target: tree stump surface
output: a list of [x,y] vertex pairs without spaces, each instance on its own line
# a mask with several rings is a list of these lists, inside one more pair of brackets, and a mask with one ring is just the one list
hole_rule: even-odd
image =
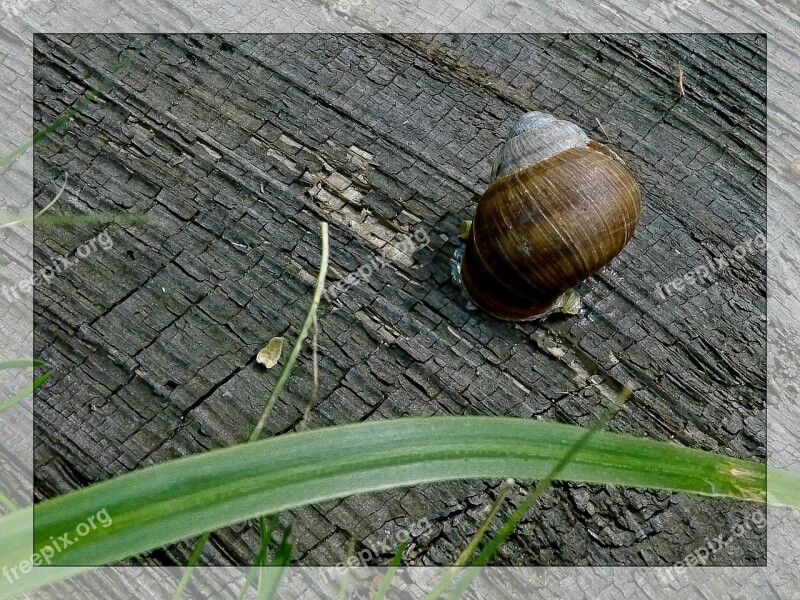
[[[275,335],[293,342],[305,315],[319,267],[321,219],[331,223],[329,287],[360,271],[369,275],[322,304],[319,311],[319,402],[310,413],[310,427],[410,416],[457,414],[503,415],[591,425],[626,383],[634,393],[608,429],[764,462],[766,455],[766,259],[763,245],[737,254],[736,247],[766,234],[766,36],[754,35],[200,35],[140,36],[59,34],[34,37],[34,129],[43,129],[109,76],[115,79],[98,97],[35,146],[36,206],[46,206],[67,176],[67,189],[55,208],[72,212],[122,211],[144,215],[144,223],[37,228],[34,271],[78,255],[72,266],[35,289],[35,352],[54,374],[35,398],[35,470],[37,499],[50,497],[139,467],[244,441],[280,371],[258,366],[255,354]],[[574,122],[621,155],[643,188],[643,216],[633,240],[614,261],[580,286],[584,314],[515,326],[470,309],[449,273],[461,220],[469,218],[487,183],[494,152],[521,112],[535,108]],[[502,565],[671,565],[764,509],[748,503],[607,486],[557,483],[520,525],[493,562]],[[473,536],[498,492],[497,480],[434,484],[345,498],[283,513],[280,527],[292,525],[298,565],[332,565],[344,560],[352,536],[358,550],[394,541],[398,533],[426,521],[431,526],[412,539],[405,565],[450,565]],[[271,436],[296,430],[312,392],[312,360],[308,343],[265,429]],[[200,564],[249,564],[258,550],[258,528],[250,522],[215,533]],[[709,564],[766,565],[766,533],[753,530],[710,557]],[[193,539],[132,561],[141,564],[184,564],[193,547]],[[686,283],[683,275],[707,263],[717,265],[708,280]],[[519,482],[500,516],[509,515],[533,482]],[[684,288],[660,297],[659,288],[678,277]],[[393,552],[374,553],[369,564],[386,564]],[[142,51],[115,70],[137,43]],[[76,254],[94,239],[95,250]]]

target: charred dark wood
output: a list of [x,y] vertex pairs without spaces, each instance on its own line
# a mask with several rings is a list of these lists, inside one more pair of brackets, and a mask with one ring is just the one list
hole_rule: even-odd
[[[37,229],[34,269],[44,268],[105,233],[114,247],[93,252],[35,291],[35,351],[55,373],[35,401],[35,468],[37,497],[49,497],[141,466],[242,441],[252,428],[278,373],[255,364],[256,352],[274,335],[294,336],[302,321],[319,264],[318,221],[331,222],[331,285],[369,265],[370,276],[325,302],[320,311],[320,401],[309,418],[312,427],[407,415],[497,414],[590,425],[624,383],[635,392],[609,429],[764,461],[766,440],[764,247],[735,253],[737,246],[759,240],[765,229],[766,37],[754,35],[714,36],[455,35],[431,36],[163,36],[48,35],[35,38],[35,127],[51,122],[111,73],[127,49],[144,40],[145,46],[108,91],[35,147],[37,203],[44,206],[65,171],[70,177],[61,210],[142,212],[145,224]],[[515,327],[469,309],[449,273],[458,230],[486,186],[492,153],[521,111],[542,109],[575,122],[619,153],[642,185],[644,209],[637,235],[617,259],[580,287],[587,314]],[[495,560],[497,564],[671,565],[761,509],[749,504],[647,491],[558,483],[526,519]],[[497,492],[498,481],[428,485],[341,500],[285,513],[280,522],[294,526],[299,563],[314,565],[342,562],[352,535],[365,548],[390,539],[423,518],[432,524],[406,554],[407,564],[450,564],[467,543]],[[266,429],[273,435],[297,428],[311,393],[311,358],[305,352]],[[207,564],[250,563],[258,546],[257,530],[248,523],[215,534],[202,559]],[[714,564],[765,565],[765,534],[752,531],[710,559]],[[192,547],[189,541],[142,558],[143,563],[184,563]],[[689,282],[684,275],[711,263],[712,276]],[[384,565],[392,553],[382,553],[371,562]],[[679,67],[683,74],[683,97],[677,88]],[[675,279],[683,289],[662,288]]]

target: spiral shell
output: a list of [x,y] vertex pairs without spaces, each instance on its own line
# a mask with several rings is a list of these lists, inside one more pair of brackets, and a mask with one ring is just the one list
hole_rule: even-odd
[[460,266],[461,279],[470,297],[477,305],[498,318],[514,321],[534,320],[559,309],[565,302],[564,294],[595,272],[619,253],[632,236],[640,215],[641,201],[638,185],[620,158],[605,146],[589,138],[577,125],[540,112],[529,112],[522,116],[498,151],[492,171],[492,181],[478,203]]

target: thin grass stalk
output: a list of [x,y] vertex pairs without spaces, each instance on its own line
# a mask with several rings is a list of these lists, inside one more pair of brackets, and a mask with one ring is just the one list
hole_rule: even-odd
[[[261,417],[248,438],[248,442],[252,442],[258,439],[277,398],[293,370],[303,342],[307,336],[310,323],[314,323],[315,377],[315,387],[316,385],[316,314],[324,289],[324,285],[327,272],[329,252],[328,233],[328,224],[324,222],[320,223],[321,232],[321,263],[313,298],[302,327],[288,360],[281,371],[278,381],[264,409]],[[206,532],[198,540],[195,552],[202,551],[210,536],[210,532]],[[243,591],[243,594],[251,582],[248,573]],[[181,596],[176,594],[172,600],[179,600]],[[261,528],[262,537],[264,533],[262,519]]]
[[172,600],[176,600],[180,599],[192,575],[202,553],[203,548],[210,536],[210,532],[201,535],[193,552],[188,561],[187,566],[184,570],[181,578],[172,597]]
[[320,268],[312,302],[286,364],[280,375],[278,380],[267,402],[260,418],[249,439],[252,443],[259,438],[278,397],[283,390],[293,369],[298,356],[312,326],[316,312],[321,300],[324,289],[324,285],[328,267],[329,250],[328,245],[328,224],[322,221],[321,226],[322,248]]
[[394,556],[384,577],[374,599],[375,600],[383,600],[387,594],[397,570],[402,562],[402,558],[409,541],[405,540],[401,544],[396,551]]
[[466,565],[488,530],[511,490],[514,483],[514,479],[509,479],[502,483],[498,496],[479,529],[473,537],[471,541],[455,561],[453,566],[462,566]]
[[30,384],[16,393],[10,398],[0,405],[0,413],[12,407],[28,397],[36,390],[47,380],[51,377],[51,373],[47,372],[39,376]]
[[[569,448],[546,476],[538,482],[534,490],[503,524],[498,532],[487,544],[476,559],[472,562],[472,566],[483,566],[494,554],[528,512],[564,469],[599,430],[603,429],[616,414],[631,394],[630,388],[624,387],[612,404],[596,422],[580,437]],[[463,567],[454,566],[426,598],[426,600],[436,600],[443,593],[449,589],[456,577],[463,573]],[[452,593],[447,596],[451,600],[455,600],[461,598],[471,582],[478,573],[479,569],[470,569],[461,579]]]

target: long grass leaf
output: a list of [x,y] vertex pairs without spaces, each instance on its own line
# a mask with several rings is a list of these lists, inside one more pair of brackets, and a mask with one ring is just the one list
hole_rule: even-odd
[[466,565],[488,530],[506,498],[511,490],[513,484],[513,480],[507,480],[502,484],[497,497],[485,519],[471,541],[461,553],[454,563],[454,566],[462,566]]
[[259,517],[260,533],[260,546],[256,558],[255,565],[260,566],[266,566],[269,561],[269,545],[273,534],[277,528],[279,520],[277,514],[271,517],[269,526],[266,525],[266,521],[264,516]]
[[773,505],[784,506],[798,507],[800,500],[800,476],[794,473],[772,467],[768,467],[767,472],[768,486],[768,502]]
[[34,590],[54,582],[74,577],[91,569],[93,567],[51,567],[47,561],[40,561],[43,566],[25,573],[23,568],[32,562],[31,534],[33,529],[33,507],[28,505],[0,518],[0,566],[6,569],[0,579],[0,598],[16,597],[26,591]]
[[291,542],[292,528],[290,524],[285,530],[283,535],[281,541],[275,551],[273,559],[269,564],[269,566],[289,566],[291,562],[291,557],[295,546]]
[[[61,535],[104,507],[114,521],[109,527],[97,529],[56,556],[59,563],[105,564],[175,541],[249,519],[295,507],[354,494],[433,481],[480,478],[542,479],[587,429],[558,423],[514,418],[474,416],[413,418],[369,422],[303,431],[195,455],[140,469],[42,503],[36,506],[36,548],[46,545],[50,535]],[[657,441],[618,434],[598,433],[573,457],[560,478],[575,481],[675,490],[755,501],[765,501],[766,470],[764,465]]]
[[0,229],[26,223],[35,223],[37,227],[66,227],[99,225],[113,223],[123,226],[130,226],[143,225],[149,222],[147,215],[117,211],[99,211],[85,214],[75,213],[47,213],[35,217],[29,214],[5,214],[0,217]]
[[277,596],[281,580],[285,572],[286,567],[290,564],[294,546],[290,541],[291,535],[291,526],[288,526],[284,532],[282,539],[275,551],[275,555],[273,560],[268,566],[259,568],[260,574],[258,596],[259,600],[274,600]]
[[[381,420],[293,433],[170,461],[131,472],[36,505],[35,551],[49,545],[50,537],[75,532],[77,526],[104,508],[113,521],[108,527],[97,527],[54,556],[53,565],[94,565],[109,564],[193,536],[267,514],[355,494],[437,481],[469,479],[500,479],[537,480],[547,476],[569,448],[587,432],[584,428],[544,421],[502,417],[458,416]],[[766,469],[763,464],[628,435],[597,432],[573,458],[558,478],[572,481],[669,490],[759,502],[765,501]],[[0,519],[0,564],[16,564],[30,555],[30,530],[24,531],[22,540],[7,540],[22,509]],[[774,470],[770,496],[782,504],[800,507],[797,476]],[[37,569],[32,575],[10,583],[0,578],[0,598],[10,590],[19,591],[50,575],[52,569]]]
[[112,70],[111,74],[102,79],[96,87],[88,91],[84,95],[77,103],[24,143],[9,153],[0,158],[0,167],[4,167],[29,148],[42,140],[63,125],[67,123],[78,113],[91,103],[116,81],[121,73],[138,55],[143,47],[134,48],[134,52],[126,52],[125,56]]
[[277,593],[280,585],[281,580],[285,572],[285,567],[280,567],[268,566],[259,568],[259,577],[258,600],[273,600],[277,597]]
[[503,524],[498,532],[492,537],[476,559],[471,564],[475,566],[484,566],[497,551],[502,544],[548,489],[553,481],[560,478],[561,474],[598,432],[606,426],[615,415],[630,395],[630,389],[624,388],[615,401],[604,413],[593,426],[587,429],[583,433],[561,458],[547,475],[539,481],[533,491],[520,505]]

